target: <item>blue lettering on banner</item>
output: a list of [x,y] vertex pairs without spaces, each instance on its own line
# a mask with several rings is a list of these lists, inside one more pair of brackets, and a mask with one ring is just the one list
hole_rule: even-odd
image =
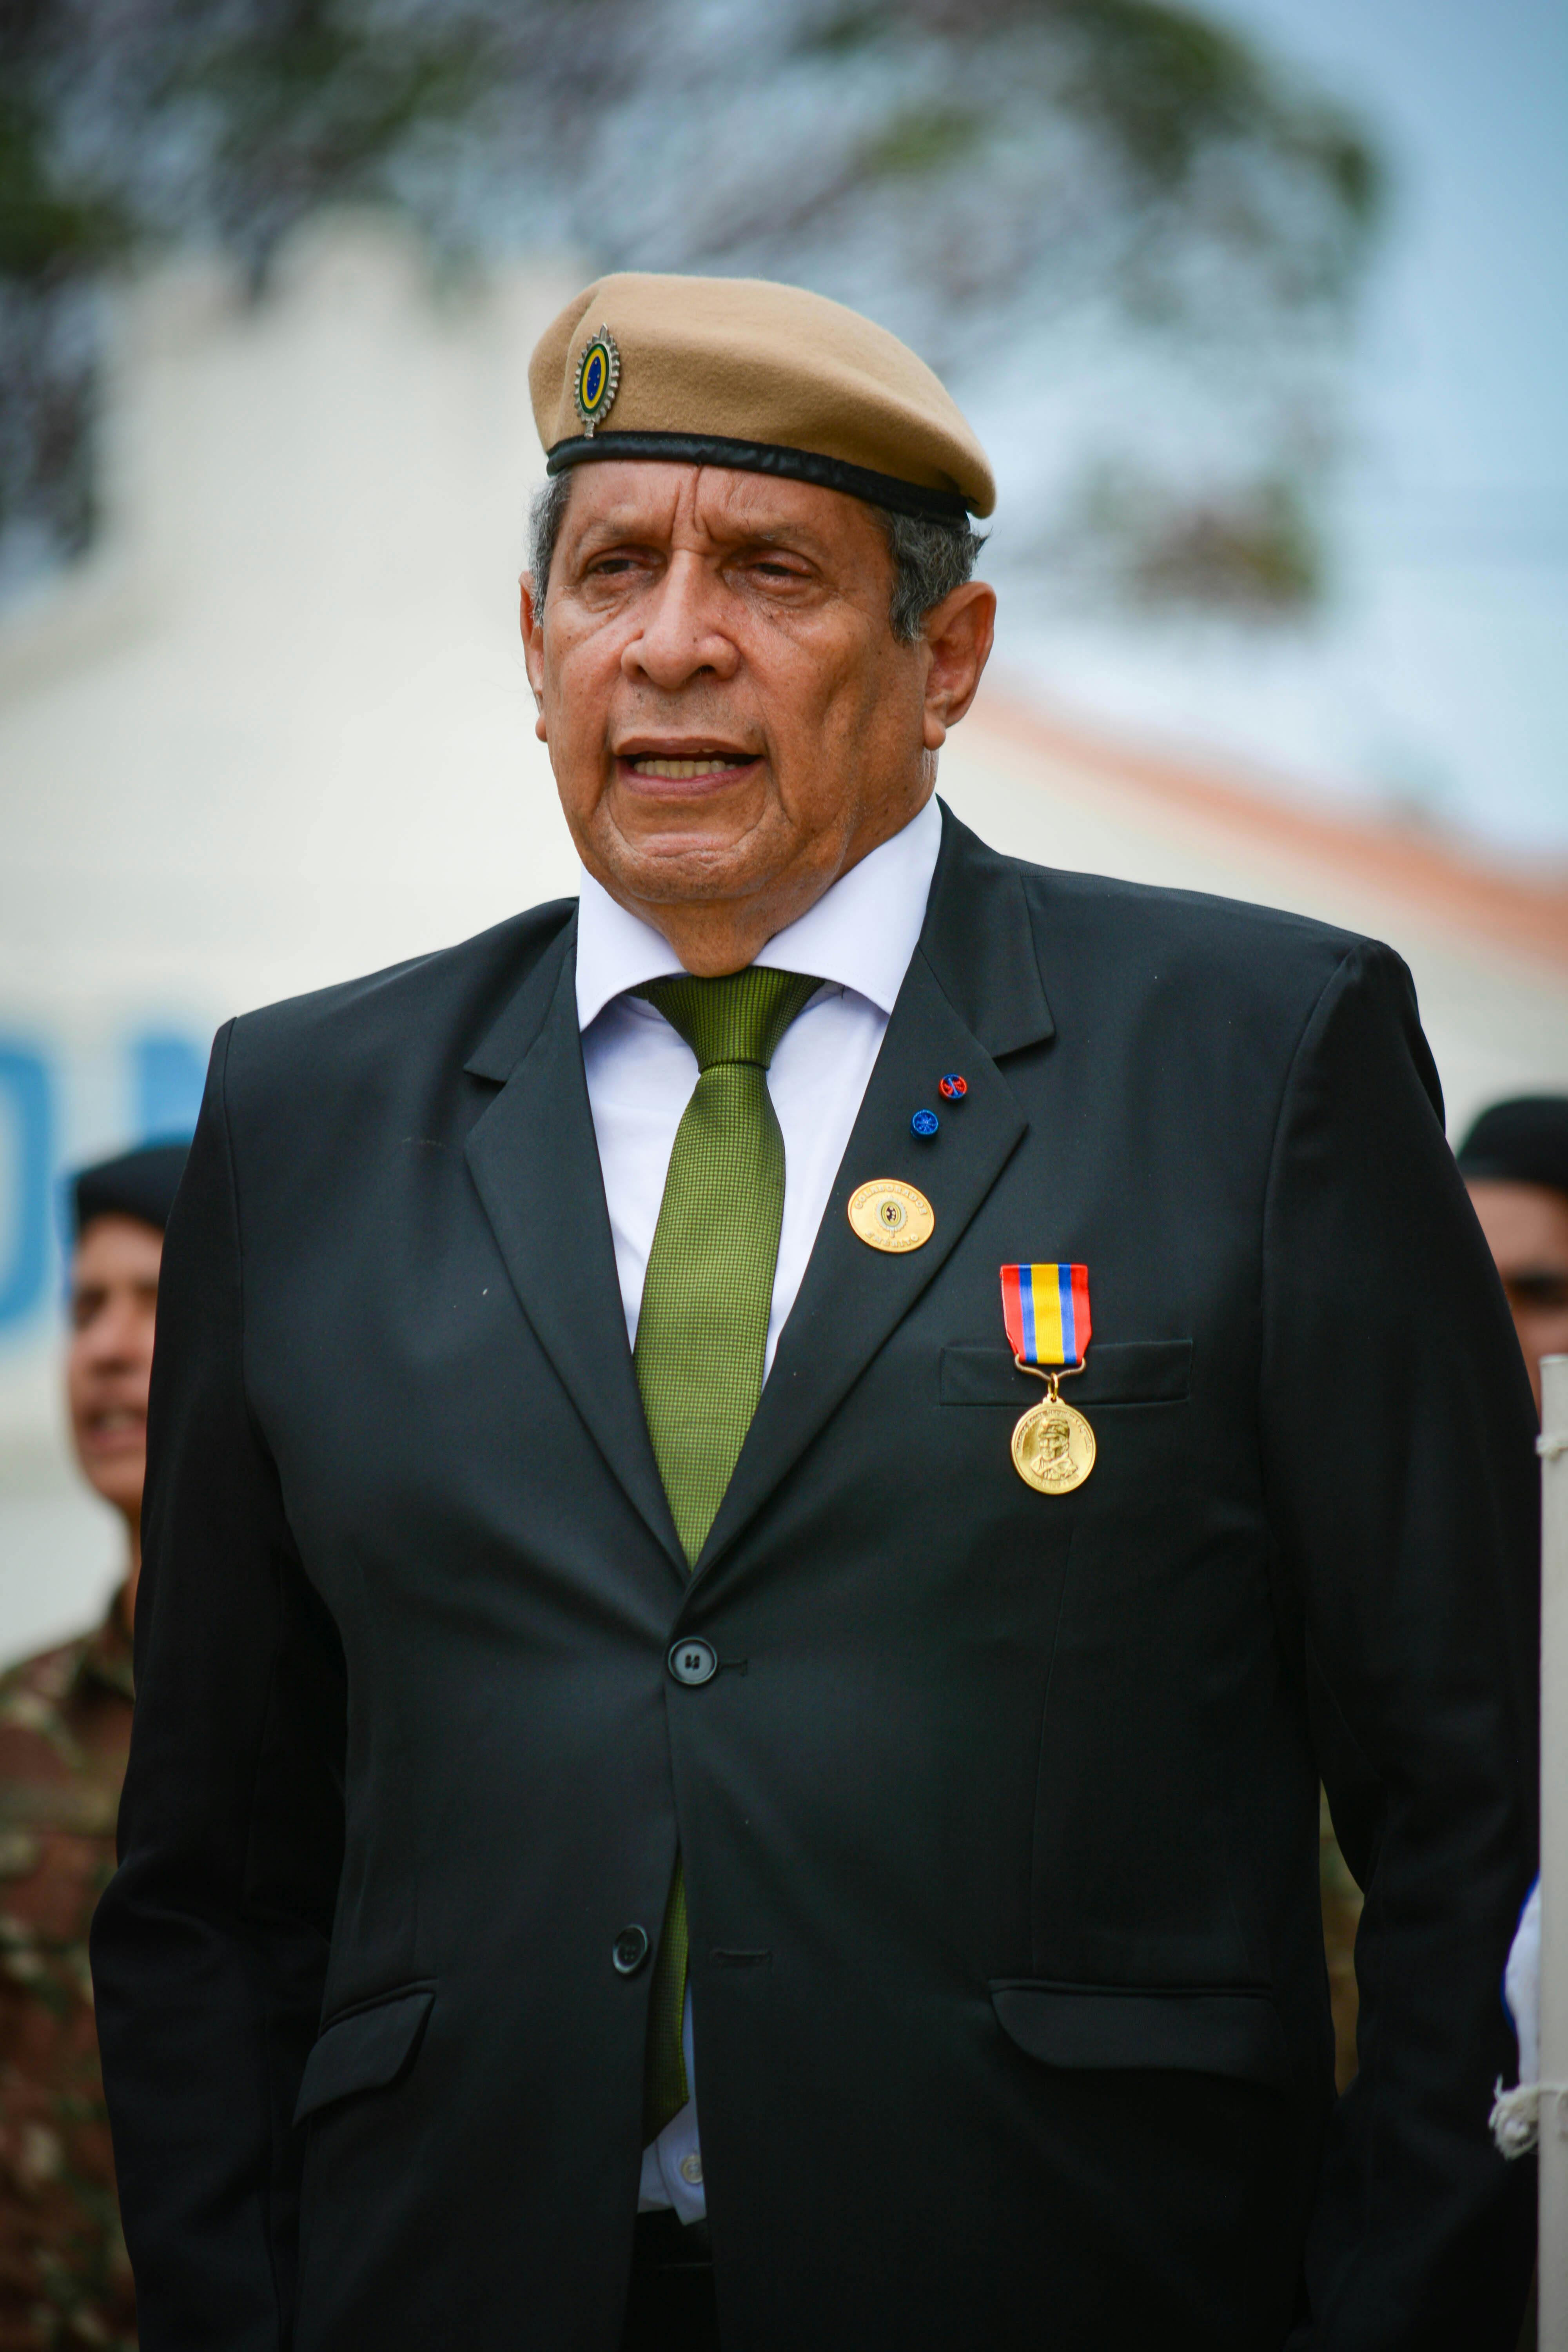
[[62,1097],[75,1105],[78,1092],[64,1057],[36,1042],[0,1033],[0,1340],[23,1340],[54,1307],[53,1284],[58,1277],[58,1238],[52,1215],[62,1178],[85,1157],[107,1156],[132,1142],[188,1137],[194,1129],[204,1088],[207,1053],[199,1034],[151,1027],[127,1039],[123,1051],[124,1093],[113,1087],[110,1102],[100,1104],[97,1077],[92,1078],[89,1129],[98,1146],[89,1155],[73,1149],[69,1130],[79,1124],[77,1118],[62,1122],[58,1107]]
[[16,1043],[0,1040],[0,1118],[9,1129],[7,1156],[12,1176],[9,1202],[0,1209],[0,1331],[23,1321],[36,1309],[46,1291],[49,1260],[49,1187],[54,1149],[52,1091],[46,1062],[37,1052]]
[[188,1137],[194,1130],[205,1087],[206,1057],[185,1034],[168,1032],[149,1032],[132,1041],[133,1092],[137,1134],[146,1139]]

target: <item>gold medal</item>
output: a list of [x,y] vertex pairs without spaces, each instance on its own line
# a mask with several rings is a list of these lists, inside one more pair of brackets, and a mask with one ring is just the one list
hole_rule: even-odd
[[1005,1325],[1018,1369],[1047,1382],[1047,1399],[1025,1412],[1014,1429],[1011,1448],[1016,1472],[1032,1489],[1047,1495],[1067,1494],[1083,1484],[1094,1468],[1097,1448],[1094,1433],[1085,1416],[1059,1398],[1058,1380],[1082,1371],[1091,1332],[1087,1265],[1066,1261],[1005,1265],[1000,1269]]
[[854,1192],[847,1205],[848,1219],[857,1235],[872,1248],[900,1255],[921,1247],[934,1231],[934,1214],[931,1203],[918,1189],[899,1180],[872,1180]]
[[1020,1476],[1036,1491],[1053,1496],[1071,1492],[1086,1481],[1094,1466],[1097,1448],[1093,1430],[1085,1417],[1056,1394],[1055,1381],[1046,1400],[1027,1410],[1017,1422],[1012,1436],[1012,1457]]

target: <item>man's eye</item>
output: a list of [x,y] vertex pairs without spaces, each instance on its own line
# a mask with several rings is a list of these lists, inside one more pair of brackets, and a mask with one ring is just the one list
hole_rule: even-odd
[[1559,1310],[1568,1306],[1568,1274],[1552,1269],[1531,1270],[1511,1273],[1504,1277],[1504,1286],[1510,1301],[1517,1306],[1534,1310]]

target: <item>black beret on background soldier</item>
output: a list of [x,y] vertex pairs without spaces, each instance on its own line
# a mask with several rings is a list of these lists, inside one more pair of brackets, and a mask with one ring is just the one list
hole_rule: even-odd
[[146,1412],[163,1236],[186,1153],[184,1144],[152,1144],[80,1171],[70,1186],[71,1251],[67,1395],[77,1456],[87,1481],[122,1519],[126,1570],[99,1626],[0,1674],[0,2352],[53,2352],[59,2345],[94,2345],[122,2352],[136,2342],[132,2273],[118,2215],[109,2126],[100,2073],[87,1951],[90,1916],[114,1867],[114,1827],[132,1725],[132,1627],[141,1557],[140,1514],[145,1464]]
[[[994,597],[970,575],[992,480],[974,437],[934,376],[881,330],[803,291],[753,282],[607,278],[547,331],[531,377],[551,472],[521,601],[525,655],[583,887],[450,951],[237,1021],[221,1033],[171,1244],[155,1382],[139,1706],[117,1875],[95,1929],[95,1966],[129,2235],[152,2352],[380,2352],[936,2347],[1512,2347],[1531,2261],[1530,2193],[1489,2144],[1491,2084],[1513,2061],[1496,1988],[1533,1860],[1535,1505],[1530,1400],[1504,1303],[1455,1168],[1407,971],[1388,949],[1290,916],[1025,865],[990,851],[934,799],[937,755],[987,658]],[[1366,1895],[1359,2078],[1337,2109],[1316,1870],[1319,1779]]]
[[1543,1355],[1568,1352],[1568,1096],[1513,1097],[1490,1106],[1477,1117],[1458,1147],[1458,1161],[1501,1277],[1539,1410],[1541,1405],[1541,1362]]

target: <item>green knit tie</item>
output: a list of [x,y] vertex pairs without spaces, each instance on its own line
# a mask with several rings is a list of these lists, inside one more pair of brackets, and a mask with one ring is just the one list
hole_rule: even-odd
[[[815,978],[752,966],[718,980],[673,975],[639,989],[693,1049],[699,1078],[676,1134],[644,1285],[633,1359],[654,1452],[689,1566],[694,1566],[721,1502],[760,1396],[784,1196],[784,1149],[765,1076],[779,1041],[820,984]],[[686,2104],[688,2090],[681,2038],[688,1950],[683,1874],[678,1856],[651,1985],[645,2103],[645,2144]]]

